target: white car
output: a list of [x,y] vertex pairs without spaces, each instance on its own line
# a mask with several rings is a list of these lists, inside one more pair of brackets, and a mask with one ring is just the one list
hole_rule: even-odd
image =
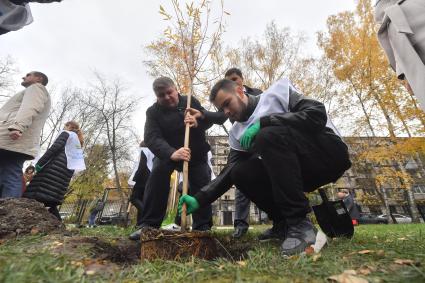
[[[412,223],[412,218],[404,215],[398,214],[392,214],[395,218],[398,224],[399,223]],[[385,214],[381,214],[383,215],[379,215],[378,218],[385,219],[387,219],[387,215]]]

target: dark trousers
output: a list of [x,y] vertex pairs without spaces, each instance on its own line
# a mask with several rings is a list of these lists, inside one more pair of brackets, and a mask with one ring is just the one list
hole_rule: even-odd
[[[137,181],[134,186],[130,197],[130,202],[136,207],[137,211],[137,220],[136,225],[139,226],[141,225],[142,221],[143,209],[142,211],[143,205],[143,199],[146,183],[145,179],[142,181]],[[148,174],[146,179],[146,181],[149,176],[149,174]]]
[[[170,160],[162,160],[156,157],[153,162],[152,171],[146,185],[145,192],[143,199],[143,207],[142,226],[150,226],[159,228],[165,216],[170,186],[170,174],[176,169],[181,170],[182,163],[178,163]],[[208,184],[211,178],[208,167],[207,161],[196,163],[189,162],[189,194],[194,195],[204,186]],[[199,227],[205,225],[212,226],[212,212],[211,205],[208,205],[199,209],[192,215],[193,219],[193,229],[195,230]]]
[[58,220],[62,222],[62,219],[60,215],[59,211],[57,207],[57,205],[47,204],[44,205],[47,207],[49,207],[48,210],[51,214],[55,216]]
[[142,149],[139,164],[137,170],[133,179],[135,182],[130,198],[130,202],[136,207],[137,211],[137,221],[136,226],[140,226],[142,222],[143,208],[143,197],[147,181],[150,175],[150,171],[147,165],[147,157]]
[[254,157],[237,163],[232,170],[232,180],[237,187],[275,222],[286,221],[289,225],[295,224],[305,217],[311,211],[305,192],[310,192],[325,184],[336,181],[350,165],[347,146],[341,141],[331,138],[325,142],[333,147],[332,155],[322,149],[317,141],[317,135],[309,134],[295,129],[289,126],[271,126],[261,129],[255,140],[253,151],[259,154],[262,158]]
[[238,189],[236,187],[235,194],[235,214],[234,227],[244,228],[248,228],[249,226],[249,219],[250,205],[251,201]]

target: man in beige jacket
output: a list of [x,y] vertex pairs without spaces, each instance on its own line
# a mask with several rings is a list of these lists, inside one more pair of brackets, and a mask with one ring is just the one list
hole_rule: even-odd
[[44,73],[34,71],[29,73],[24,77],[21,85],[25,87],[25,90],[19,92],[9,99],[0,109],[0,197],[20,197],[22,192],[22,169],[24,161],[34,159],[39,149],[39,144],[40,134],[49,113],[51,105],[50,95],[45,87],[49,81],[47,77]]
[[405,84],[408,91],[414,94],[418,100],[421,108],[425,111],[425,0],[377,0],[375,10],[375,20],[381,25],[378,32],[378,38],[385,52],[392,67],[396,72],[398,78],[405,80]]

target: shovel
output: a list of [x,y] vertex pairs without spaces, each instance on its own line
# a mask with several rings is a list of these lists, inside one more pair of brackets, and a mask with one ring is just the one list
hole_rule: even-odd
[[324,189],[321,188],[318,190],[323,202],[319,205],[314,206],[312,207],[318,223],[323,232],[330,238],[341,237],[351,238],[354,233],[354,229],[351,218],[349,214],[345,205],[342,200],[333,201],[329,201],[329,200]]

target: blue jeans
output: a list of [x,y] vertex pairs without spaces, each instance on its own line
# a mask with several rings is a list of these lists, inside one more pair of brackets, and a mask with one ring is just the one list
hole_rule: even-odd
[[94,226],[95,224],[96,217],[98,213],[97,211],[95,212],[90,213],[88,221],[88,225],[90,226]]
[[0,194],[1,198],[10,197],[17,198],[21,197],[22,193],[23,183],[23,172],[22,170],[24,161],[28,158],[20,154],[11,152],[6,152],[2,150],[0,153]]

